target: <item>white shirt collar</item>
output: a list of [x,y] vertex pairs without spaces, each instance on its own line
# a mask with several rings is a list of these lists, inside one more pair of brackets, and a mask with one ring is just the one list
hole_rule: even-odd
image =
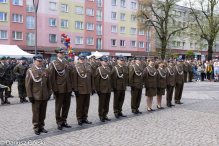
[[158,67],[161,69],[164,69],[160,67]]
[[119,64],[118,65],[121,67],[124,67]]
[[172,66],[168,65],[172,68],[174,67]]
[[59,58],[58,58],[61,63],[63,60]]
[[39,68],[35,65],[35,67],[39,70],[43,69],[41,68],[43,67]]
[[0,63],[3,65],[5,65],[5,63]]
[[140,65],[136,63],[137,67],[138,66]]
[[152,66],[151,65],[147,65],[150,66],[152,69]]

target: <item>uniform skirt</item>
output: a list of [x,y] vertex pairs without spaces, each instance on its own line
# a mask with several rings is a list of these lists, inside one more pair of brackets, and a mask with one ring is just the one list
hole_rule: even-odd
[[160,90],[157,90],[157,95],[165,95],[165,88],[160,88]]
[[146,88],[146,96],[150,97],[155,96],[156,96],[156,91],[157,93],[156,88]]

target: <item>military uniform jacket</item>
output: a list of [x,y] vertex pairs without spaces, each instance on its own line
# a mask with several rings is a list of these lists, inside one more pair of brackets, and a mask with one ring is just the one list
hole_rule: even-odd
[[159,67],[157,63],[154,64],[155,69],[159,69],[157,68]]
[[174,68],[175,79],[176,83],[181,84],[185,83],[184,82],[184,73],[182,65],[180,67],[179,65],[175,65]]
[[111,61],[110,64],[110,69],[112,70],[114,66],[118,65],[117,64],[117,62],[115,61]]
[[19,76],[22,75],[23,73],[26,74],[24,73],[25,69],[28,69],[29,67],[27,63],[24,65],[23,66],[20,62],[14,69],[13,71],[14,75],[18,76],[18,80],[25,80],[25,76],[23,77]]
[[109,67],[103,68],[105,67],[101,66],[97,68],[95,78],[95,85],[96,91],[103,93],[110,93],[111,91],[111,72]]
[[133,86],[137,89],[142,89],[143,87],[143,69],[139,64],[139,66],[136,64],[132,65],[129,67],[129,85],[132,86]]
[[11,80],[12,72],[10,71],[10,67],[6,62],[4,66],[1,62],[0,65],[0,77],[3,77],[0,79],[10,81]]
[[173,67],[169,66],[166,68],[166,85],[168,85],[174,87],[176,83],[175,80],[175,76],[174,69],[173,68],[175,67],[171,66]]
[[127,71],[125,67],[123,66],[124,67],[117,65],[113,67],[112,74],[112,87],[117,89],[118,90],[126,90],[126,83],[127,85],[126,81],[127,75]]
[[73,72],[74,87],[74,91],[78,91],[80,95],[81,94],[90,94],[94,88],[94,78],[92,73],[92,69],[90,65],[88,64],[85,65],[85,68],[82,64],[78,63],[75,67],[76,69],[77,70]]
[[188,67],[189,63],[188,62],[184,62],[183,65],[184,72],[188,72],[188,71],[189,65]]
[[73,71],[75,67],[74,63],[69,63],[69,71],[72,72],[73,72]]
[[92,74],[95,75],[97,67],[98,67],[97,63],[93,61],[90,61],[90,65],[92,69]]
[[8,72],[9,71],[8,75],[9,73],[8,77],[10,78],[10,81],[13,81],[13,73],[14,65],[12,63],[8,63],[7,61],[7,64],[9,68]]
[[148,65],[144,70],[145,87],[148,88],[157,88],[157,71],[154,66],[152,67]]
[[51,95],[51,84],[50,82],[49,73],[48,69],[42,67],[42,71],[41,71],[34,66],[27,71],[25,83],[27,94],[28,97],[34,97],[34,100],[48,100],[50,95]]
[[194,63],[190,62],[188,64],[188,71],[193,72],[193,64]]
[[167,62],[164,62],[163,65],[164,70],[168,65]]
[[160,66],[157,70],[157,87],[164,88],[166,88],[166,72],[164,68],[160,68]]
[[74,88],[73,83],[72,77],[72,73],[70,71],[69,62],[64,59],[63,58],[62,62],[58,59],[57,59],[51,63],[49,69],[50,67],[50,78],[53,92],[57,92],[62,93],[72,92],[72,88]]

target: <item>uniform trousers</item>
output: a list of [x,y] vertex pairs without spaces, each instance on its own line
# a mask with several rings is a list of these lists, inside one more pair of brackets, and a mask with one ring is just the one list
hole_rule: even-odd
[[187,82],[187,78],[188,76],[187,72],[184,72],[184,82]]
[[27,95],[25,85],[25,79],[23,80],[18,80],[18,88],[19,98],[27,97]]
[[175,99],[174,97],[175,101],[175,102],[179,102],[181,100],[183,88],[183,84],[178,84],[178,86],[175,86]]
[[191,70],[189,73],[189,81],[191,82],[193,78],[193,72]]
[[141,98],[142,94],[142,89],[137,89],[135,88],[133,92],[131,89],[131,105],[132,111],[134,111],[138,110],[138,109],[140,105]]
[[99,108],[98,106],[99,117],[100,119],[103,118],[107,117],[107,115],[109,111],[109,106],[110,100],[111,92],[109,93],[101,93],[100,97],[99,98]]
[[76,97],[76,105],[77,103],[76,108],[76,113],[77,119],[78,121],[87,120],[89,107],[90,101],[90,94],[79,94],[79,97]]
[[[8,98],[9,96],[9,92],[11,92],[7,90],[9,89],[6,89],[2,90],[0,92],[0,98],[3,98],[3,92],[5,91],[5,97]],[[9,87],[9,81],[3,80],[1,80],[0,84],[4,85],[8,87]]]
[[47,101],[48,100],[35,100],[34,104],[32,104],[32,111],[33,115],[32,120],[33,127],[34,125],[33,129],[36,130],[44,128],[45,124],[44,121],[46,117]]
[[125,94],[125,90],[117,90],[116,94],[115,92],[114,95],[114,100],[113,104],[114,114],[118,114],[122,113],[122,107],[124,102]]
[[55,107],[56,121],[57,125],[60,125],[67,122],[67,119],[70,106],[71,100],[71,92],[66,92],[68,93],[59,93],[59,96],[55,98]]
[[170,104],[171,103],[173,94],[174,86],[169,86],[169,89],[165,89],[167,90],[166,98],[167,102],[167,104]]

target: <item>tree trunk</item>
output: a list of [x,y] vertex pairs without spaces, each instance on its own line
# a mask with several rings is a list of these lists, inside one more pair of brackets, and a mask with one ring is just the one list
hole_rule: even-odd
[[161,59],[164,60],[166,53],[166,46],[165,42],[162,42],[161,55]]
[[209,41],[208,46],[208,61],[212,60],[212,56],[213,52],[212,50],[213,46],[213,42],[211,45]]

